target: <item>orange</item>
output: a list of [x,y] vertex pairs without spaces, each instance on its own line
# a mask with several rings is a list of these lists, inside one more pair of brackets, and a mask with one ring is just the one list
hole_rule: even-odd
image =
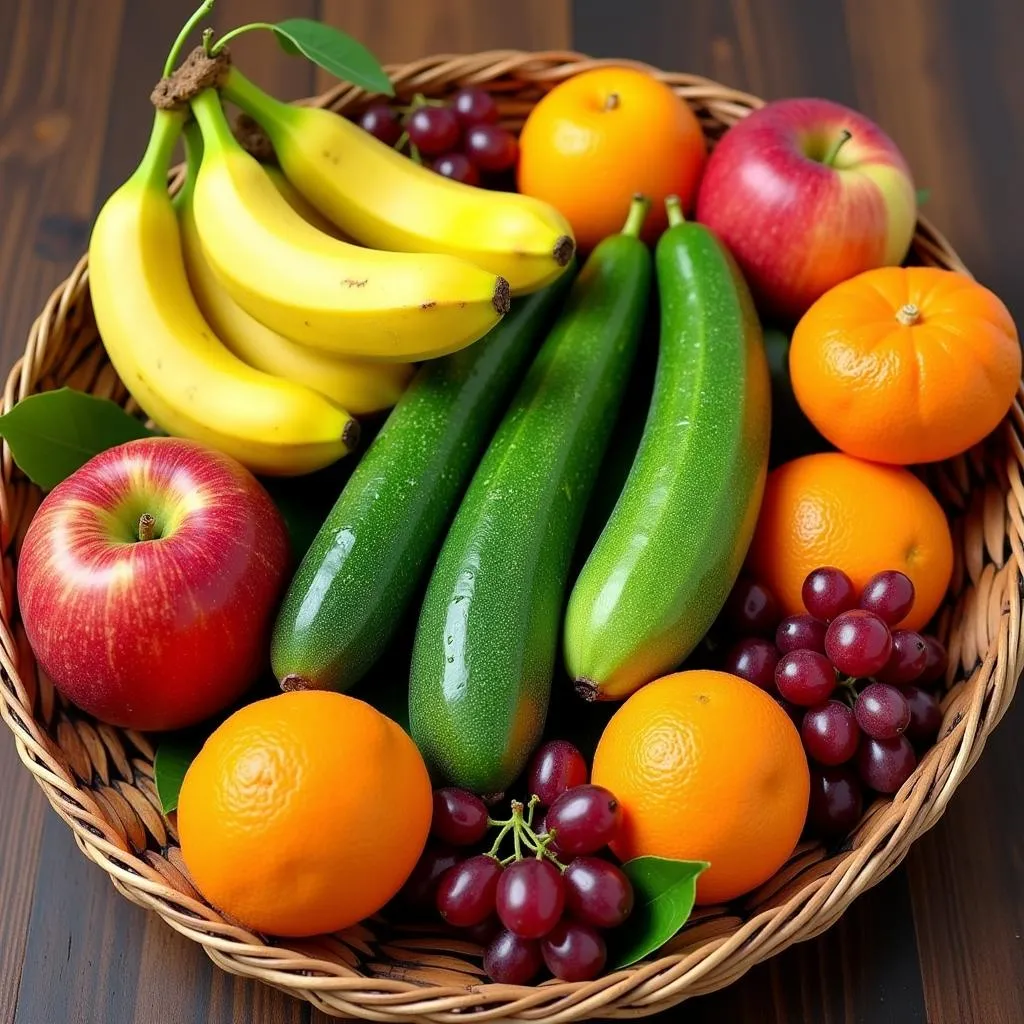
[[432,815],[431,783],[418,749],[398,725],[362,701],[333,692],[297,691],[257,701],[234,713],[213,732],[186,773],[179,797],[178,826],[183,858],[197,888],[212,905],[255,931],[297,937],[332,932],[354,924],[382,908],[406,881],[424,847]]
[[710,862],[710,866],[697,880],[697,903],[726,902],[759,886],[783,866],[797,844],[805,822],[809,798],[809,770],[798,732],[786,712],[765,691],[724,671],[685,671],[658,679],[633,694],[613,715],[600,739],[593,764],[592,781],[612,791],[624,811],[621,828],[611,848],[622,859],[646,855]]
[[915,587],[915,604],[900,626],[914,630],[923,627],[937,610],[949,584],[953,562],[952,540],[945,513],[923,482],[906,469],[861,461],[839,452],[809,455],[778,466],[768,476],[757,525],[748,556],[748,572],[776,594],[788,615],[804,612],[801,595],[803,580],[815,568],[832,565],[845,571],[859,590],[875,572],[894,568],[909,576]]
[[800,320],[792,339],[789,362],[793,389],[800,406],[818,431],[842,451],[865,459],[892,464],[922,463],[949,458],[977,444],[999,424],[1012,404],[1020,379],[1022,359],[1016,327],[1005,305],[994,293],[961,273],[929,267],[888,267],[865,272],[836,286],[819,298]]
[[579,74],[557,85],[533,108],[521,132],[518,171],[518,190],[552,204],[571,222],[578,246],[585,251],[607,236],[621,231],[634,193],[643,193],[653,203],[642,234],[646,241],[655,241],[667,225],[664,201],[668,195],[679,195],[685,210],[691,209],[706,156],[706,143],[699,123],[688,105],[667,86],[644,71],[622,67],[606,67]]

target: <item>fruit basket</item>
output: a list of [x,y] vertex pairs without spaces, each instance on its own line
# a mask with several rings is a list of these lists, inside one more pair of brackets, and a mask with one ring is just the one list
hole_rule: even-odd
[[[949,653],[940,739],[893,798],[875,800],[850,838],[836,847],[804,841],[771,881],[729,906],[701,907],[656,958],[587,982],[515,986],[487,983],[476,946],[444,931],[378,916],[340,934],[315,939],[270,941],[226,919],[203,901],[190,881],[179,850],[174,820],[162,814],[154,783],[152,738],[96,722],[65,701],[37,668],[18,615],[15,579],[19,547],[42,494],[16,469],[5,443],[0,494],[4,551],[0,629],[0,711],[15,737],[18,753],[86,855],[102,868],[125,897],[159,914],[170,926],[201,945],[219,967],[305,998],[327,1014],[385,1021],[492,1019],[559,1021],[652,1014],[732,982],[757,963],[830,927],[857,896],[883,879],[905,856],[912,842],[935,824],[1012,700],[1024,654],[1021,637],[1024,417],[1020,391],[1004,423],[982,444],[948,462],[929,465],[925,477],[951,519],[955,550],[953,579],[936,628]],[[103,351],[90,307],[88,265],[84,258],[49,300],[31,330],[25,353],[6,382],[3,412],[28,395],[64,386],[114,399],[137,413]],[[570,52],[493,51],[471,55],[440,55],[388,68],[399,96],[442,97],[467,84],[479,85],[497,97],[504,121],[516,128],[547,89],[585,70],[607,63]],[[762,103],[757,98],[699,77],[639,66],[668,84],[693,107],[710,140]],[[947,241],[922,218],[918,224],[909,261],[967,272]],[[308,103],[350,114],[367,101],[359,88],[342,85]]]

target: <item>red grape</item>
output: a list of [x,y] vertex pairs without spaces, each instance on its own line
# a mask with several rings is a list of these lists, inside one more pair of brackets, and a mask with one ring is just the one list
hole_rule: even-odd
[[892,641],[892,652],[886,665],[875,674],[878,681],[900,685],[910,683],[916,680],[923,670],[928,657],[927,646],[923,638],[915,631],[895,629],[891,631]]
[[507,930],[502,930],[491,942],[487,948],[483,960],[483,967],[489,978],[500,984],[525,985],[531,982],[539,972],[543,964],[539,942],[524,939]]
[[[536,829],[536,833],[539,838],[547,838],[549,831],[547,823],[547,816],[545,815]],[[546,849],[556,857],[561,857],[561,852],[558,847],[557,838],[552,838],[547,844]]]
[[919,677],[915,681],[918,685],[933,684],[941,680],[945,676],[948,664],[948,655],[944,646],[934,636],[926,635],[923,639],[927,649],[925,665]]
[[500,863],[489,855],[478,855],[469,858],[447,871],[441,879],[436,892],[436,905],[440,914],[448,923],[457,927],[467,927],[481,923],[494,913],[498,884],[503,872]]
[[825,653],[825,637],[827,626],[823,621],[806,614],[787,617],[779,624],[775,636],[775,645],[781,655],[800,649],[812,650],[822,654]]
[[820,836],[831,838],[846,835],[858,824],[863,812],[863,794],[861,782],[851,765],[821,768],[812,767],[808,823],[813,831]]
[[435,896],[440,879],[449,870],[462,861],[463,855],[460,851],[445,845],[431,843],[427,846],[403,887],[398,896],[399,901],[411,910],[422,911],[433,910],[435,906]]
[[761,638],[751,637],[738,641],[728,653],[724,666],[725,671],[740,677],[769,692],[774,689],[775,671],[779,658],[779,653],[772,642]]
[[402,135],[402,127],[397,112],[386,104],[378,103],[368,107],[361,117],[359,122],[362,128],[379,140],[390,147],[394,146]]
[[457,146],[461,135],[461,130],[458,119],[454,111],[447,107],[437,106],[422,106],[414,110],[408,117],[406,124],[410,142],[423,153],[429,155],[441,154],[451,150]]
[[862,731],[872,738],[883,740],[894,739],[903,733],[910,721],[910,710],[902,693],[896,688],[888,684],[875,682],[869,685],[858,695],[855,706],[856,720]]
[[549,860],[530,858],[511,863],[502,873],[498,885],[496,903],[498,915],[505,927],[522,938],[535,939],[542,937],[553,928],[562,915],[565,903],[565,888],[560,871]]
[[833,666],[824,655],[808,650],[797,650],[784,655],[777,665],[775,679],[779,693],[790,702],[807,707],[813,706],[826,701],[836,687],[836,675]]
[[761,584],[746,577],[739,579],[733,588],[726,603],[726,615],[737,633],[744,634],[771,636],[782,617],[781,607],[773,594]]
[[538,796],[541,806],[550,807],[564,792],[587,783],[588,771],[586,761],[576,747],[564,740],[554,740],[545,744],[537,750],[530,765],[528,777],[529,794]]
[[613,839],[621,821],[621,809],[615,797],[605,788],[589,784],[574,788],[561,795],[552,805],[545,816],[546,827],[554,832],[559,851],[571,856],[593,853],[605,846]]
[[431,165],[433,170],[442,176],[470,185],[478,185],[480,181],[479,174],[476,168],[463,153],[453,152],[438,156]]
[[839,671],[851,677],[871,677],[886,665],[892,652],[892,639],[888,626],[874,613],[863,610],[851,610],[841,614],[832,621],[826,633],[826,654]]
[[932,695],[916,686],[908,686],[901,689],[910,711],[910,720],[903,734],[914,744],[920,746],[928,746],[934,743],[942,724],[943,716],[939,703]]
[[541,949],[544,961],[551,973],[560,980],[571,982],[585,981],[596,977],[604,967],[607,957],[607,949],[603,937],[593,928],[573,920],[563,920],[541,941]]
[[485,947],[489,945],[492,941],[503,928],[495,913],[476,924],[462,930],[467,939]]
[[854,714],[848,706],[840,701],[831,700],[823,704],[811,708],[805,713],[801,727],[801,735],[805,749],[810,757],[820,764],[828,766],[838,765],[848,761],[856,755],[860,736],[860,731]]
[[566,905],[570,914],[578,920],[598,928],[615,928],[622,924],[632,911],[634,896],[632,885],[622,870],[611,862],[590,856],[581,856],[573,860],[566,869],[563,875],[566,891]]
[[913,583],[904,573],[894,570],[886,570],[871,577],[861,592],[859,607],[874,612],[890,626],[894,626],[904,619],[913,606],[915,595]]
[[456,846],[468,846],[479,842],[486,833],[488,825],[488,809],[479,797],[465,790],[452,787],[446,787],[433,791],[433,814],[431,826],[431,834],[443,842]]
[[461,123],[466,126],[481,124],[492,124],[498,121],[499,113],[497,104],[493,96],[484,90],[476,87],[466,87],[458,91],[453,97],[452,106]]
[[888,794],[895,793],[911,775],[918,762],[912,746],[905,736],[899,736],[893,739],[880,740],[864,735],[857,756],[857,768],[864,783],[879,793]]
[[819,619],[829,621],[856,605],[856,592],[853,584],[848,575],[840,569],[832,567],[821,567],[812,571],[806,578],[802,587],[802,599],[807,612]]
[[467,130],[464,142],[464,150],[471,161],[481,170],[491,172],[505,171],[515,165],[518,155],[518,143],[515,137],[508,131],[495,125],[483,124],[471,127]]

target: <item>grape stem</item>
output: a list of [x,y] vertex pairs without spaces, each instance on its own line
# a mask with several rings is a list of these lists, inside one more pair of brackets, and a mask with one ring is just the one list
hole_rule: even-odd
[[[525,806],[519,801],[511,801],[512,814],[508,819],[502,820],[488,817],[488,826],[500,830],[492,846],[487,855],[499,861],[502,866],[524,859],[524,848],[537,859],[549,859],[563,873],[566,867],[549,848],[555,839],[556,830],[552,830],[542,837],[537,834],[533,827],[535,812],[540,802],[539,798],[535,793]],[[503,859],[500,855],[502,845],[510,832],[512,832],[514,851]]]

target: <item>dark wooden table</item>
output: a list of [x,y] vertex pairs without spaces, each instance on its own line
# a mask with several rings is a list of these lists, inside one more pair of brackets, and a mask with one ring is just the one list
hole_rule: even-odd
[[[1024,58],[1024,6],[1017,0],[535,0],[217,0],[216,27],[289,16],[321,17],[357,35],[385,61],[497,47],[574,48],[604,56],[627,56],[704,74],[764,96],[821,95],[858,107],[887,128],[907,155],[919,185],[929,189],[928,211],[981,280],[997,290],[1024,324]],[[722,993],[692,1001],[662,1020],[827,1024],[1022,1024],[1024,1020],[1024,769],[1015,739],[1024,724],[1024,710],[1019,699],[937,827],[919,842],[903,868],[859,900],[833,930],[776,958]],[[83,251],[98,206],[133,168],[147,133],[150,114],[147,97],[170,41],[197,0],[0,0],[0,360],[5,370],[20,352],[35,312]],[[87,862],[24,769],[7,734],[0,735],[0,1021],[24,1024],[326,1023],[322,1014],[273,990],[223,974],[195,946],[118,895],[100,870]],[[261,83],[289,99],[327,85],[307,64],[285,56],[267,36],[240,41],[235,52]]]

